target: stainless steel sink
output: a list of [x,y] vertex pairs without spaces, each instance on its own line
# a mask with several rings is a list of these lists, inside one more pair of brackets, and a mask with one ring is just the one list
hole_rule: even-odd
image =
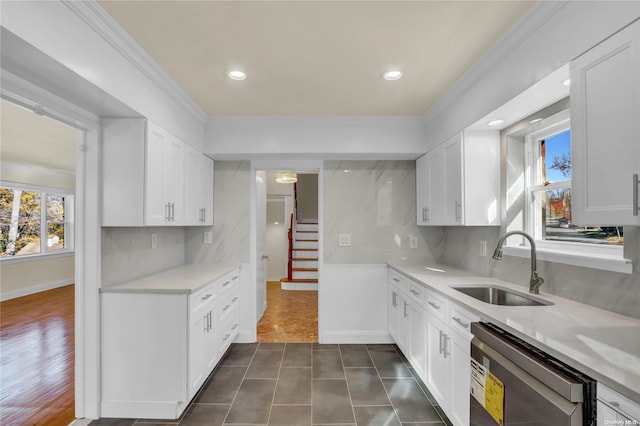
[[483,285],[455,285],[450,287],[478,300],[490,304],[504,306],[539,306],[552,305],[553,303],[531,296],[523,294],[498,286],[482,284]]

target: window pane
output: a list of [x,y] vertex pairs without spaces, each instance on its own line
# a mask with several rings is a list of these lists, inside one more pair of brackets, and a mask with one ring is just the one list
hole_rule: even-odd
[[570,129],[541,141],[540,149],[542,161],[541,162],[542,183],[544,184],[567,180],[571,180],[571,164]]
[[57,250],[65,248],[64,239],[64,224],[60,223],[48,223],[47,228],[48,232],[47,245],[48,250]]
[[543,238],[550,241],[566,241],[582,243],[610,244],[615,245],[623,245],[624,240],[622,227],[603,227],[599,226],[589,227],[577,227],[572,224],[571,215],[571,188],[564,188],[552,190],[541,191]]
[[40,193],[35,191],[26,191],[14,189],[1,188],[0,197],[0,220],[1,232],[0,243],[3,256],[19,255],[40,253]]
[[65,223],[65,200],[64,196],[47,195],[47,221],[50,222]]

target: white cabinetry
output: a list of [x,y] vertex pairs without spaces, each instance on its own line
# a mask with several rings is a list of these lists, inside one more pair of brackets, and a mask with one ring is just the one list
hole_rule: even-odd
[[[158,126],[144,119],[118,119],[102,119],[102,151],[103,195],[102,226],[163,226],[208,225],[212,224],[213,191],[213,162]],[[185,206],[185,196],[190,204],[188,212]],[[204,214],[202,208],[207,210]]]
[[213,225],[213,178],[214,164],[212,160],[191,147],[185,145],[184,159],[185,165],[185,183],[184,188],[185,222],[186,225],[198,226]]
[[390,333],[396,343],[402,351],[406,353],[408,346],[409,331],[408,322],[408,308],[406,292],[408,284],[407,279],[394,271],[390,271],[389,280],[390,285],[389,290],[389,311]]
[[638,225],[638,175],[640,171],[640,75],[640,20],[615,34],[571,62],[572,191],[572,221],[581,225]]
[[235,269],[223,277],[215,280],[195,292],[139,291],[105,291],[101,293],[102,337],[102,365],[101,417],[168,419],[178,418],[212,371],[238,333],[239,319],[239,270]]
[[499,210],[500,198],[500,164],[499,133],[495,131],[480,131],[468,130],[455,136],[417,160],[416,166],[417,210],[417,225],[435,225],[439,226],[460,225],[475,226],[500,224]]

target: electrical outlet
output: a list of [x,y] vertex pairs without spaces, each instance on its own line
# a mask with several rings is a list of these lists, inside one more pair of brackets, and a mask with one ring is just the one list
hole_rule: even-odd
[[410,248],[415,249],[418,247],[418,240],[417,236],[413,235],[409,235]]
[[487,253],[486,254],[487,248],[487,242],[486,240],[482,240],[480,241],[479,252],[480,256],[485,257],[486,257]]
[[347,247],[351,246],[351,234],[339,234],[339,246],[342,247]]
[[212,244],[212,231],[205,231],[203,237],[203,243],[206,244]]
[[151,236],[151,248],[153,249],[157,248],[157,244],[158,242],[157,237],[157,233],[152,233]]

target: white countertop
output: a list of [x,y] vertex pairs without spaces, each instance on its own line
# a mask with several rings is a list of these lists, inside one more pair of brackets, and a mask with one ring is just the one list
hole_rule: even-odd
[[[390,263],[391,268],[441,294],[484,319],[499,326],[635,401],[640,403],[640,320],[618,314],[541,292],[539,298],[552,302],[550,306],[497,306],[479,301],[449,287],[456,284],[495,284],[524,293],[528,293],[528,288],[489,277],[481,277],[443,265],[410,265]],[[427,266],[444,271],[428,270]]]
[[101,288],[101,293],[118,292],[120,293],[125,292],[137,293],[144,292],[167,293],[184,293],[186,294],[194,292],[220,277],[240,266],[236,264],[186,264],[180,266],[132,280],[117,284],[109,287]]

